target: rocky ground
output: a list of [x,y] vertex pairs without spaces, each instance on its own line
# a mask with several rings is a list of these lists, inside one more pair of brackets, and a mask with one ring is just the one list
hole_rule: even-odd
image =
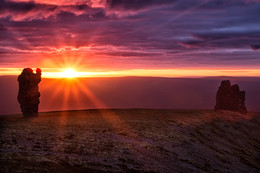
[[216,112],[207,110],[133,110],[93,110],[60,112],[40,113],[39,117],[35,118],[24,118],[20,115],[0,116],[0,172],[186,172],[228,172],[232,173],[241,172],[260,172],[260,113],[249,113],[246,115],[225,111]]

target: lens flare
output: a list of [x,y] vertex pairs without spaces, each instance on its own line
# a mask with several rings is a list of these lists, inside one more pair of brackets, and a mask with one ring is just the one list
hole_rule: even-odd
[[67,68],[69,69],[66,69],[62,72],[60,72],[59,76],[63,78],[74,78],[78,76],[77,72],[73,69],[71,68]]

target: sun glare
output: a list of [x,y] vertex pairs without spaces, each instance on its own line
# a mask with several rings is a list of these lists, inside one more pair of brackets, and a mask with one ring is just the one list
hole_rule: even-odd
[[73,78],[78,76],[76,71],[74,69],[70,68],[66,69],[64,70],[66,71],[61,72],[60,75],[61,77],[66,78]]

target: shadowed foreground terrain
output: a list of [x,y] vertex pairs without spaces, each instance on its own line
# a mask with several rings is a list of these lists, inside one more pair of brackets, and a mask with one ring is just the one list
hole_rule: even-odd
[[38,118],[24,118],[20,115],[6,116],[0,116],[0,124],[1,129],[0,136],[0,172],[121,172],[233,172],[260,172],[260,113],[250,113],[247,115],[225,111],[218,112],[203,110],[133,110],[94,110],[40,113]]

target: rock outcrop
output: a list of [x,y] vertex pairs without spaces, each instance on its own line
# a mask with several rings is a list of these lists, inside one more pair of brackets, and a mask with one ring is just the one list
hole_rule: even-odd
[[41,79],[41,69],[37,68],[36,71],[36,75],[31,68],[25,68],[19,76],[18,78],[19,86],[19,90],[17,99],[20,104],[20,107],[22,112],[24,116],[38,116],[38,106],[40,102],[39,100],[40,94],[38,84],[40,83]]
[[239,87],[237,84],[232,86],[229,80],[225,80],[223,81],[222,81],[220,86],[217,92],[216,99],[216,103],[215,110],[227,110],[234,111],[242,113],[247,113],[247,109],[245,105],[245,91],[240,91]]

